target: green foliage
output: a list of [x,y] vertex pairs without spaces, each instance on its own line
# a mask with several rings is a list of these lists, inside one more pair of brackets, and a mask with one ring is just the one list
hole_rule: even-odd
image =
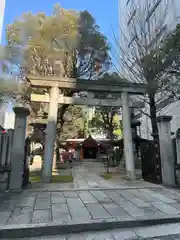
[[[119,110],[119,107],[96,107],[96,110],[94,115],[89,124],[91,129],[91,131],[101,133],[106,133],[108,137],[112,139],[116,138],[120,138],[122,135],[122,125],[118,114]],[[126,79],[123,79],[120,75],[115,72],[114,72],[110,74],[106,73],[102,76],[102,80],[108,82],[110,86],[111,85],[111,81],[116,82],[126,82]],[[107,93],[101,94],[98,93],[96,97],[96,94],[95,97],[105,99],[112,99],[112,101],[119,98],[119,96],[114,94],[113,96],[107,95]]]
[[26,74],[31,73],[41,75],[54,75],[72,77],[80,77],[85,76],[90,78],[96,74],[94,66],[97,59],[102,65],[102,70],[109,66],[110,60],[108,53],[109,47],[106,37],[102,35],[99,29],[95,22],[95,19],[86,11],[82,12],[78,12],[71,10],[66,10],[57,5],[56,4],[52,15],[48,16],[43,13],[31,14],[33,13],[25,13],[12,24],[7,26],[7,37],[9,50],[9,54],[11,61],[17,63],[24,68]]
[[112,178],[112,174],[110,173],[104,173],[100,175],[102,176],[101,177],[105,179],[106,180],[108,180]]
[[58,127],[58,128],[60,132],[57,132],[57,136],[59,140],[62,140],[71,139],[78,136],[79,131],[83,130],[84,124],[84,119],[81,107],[72,105],[67,108],[67,111],[70,113],[71,117],[70,121],[65,121],[62,128]]
[[[54,183],[64,183],[73,182],[74,179],[73,176],[69,175],[53,175],[52,178],[51,182]],[[30,176],[30,182],[32,183],[36,183],[41,182],[41,176],[39,175],[35,175],[37,176]]]
[[52,183],[64,183],[73,182],[74,178],[72,175],[53,175],[52,178]]
[[[55,5],[52,15],[48,16],[44,13],[40,13],[35,14],[29,13],[25,13],[19,18],[14,21],[14,23],[7,26],[8,58],[11,63],[18,65],[21,70],[21,74],[27,85],[27,88],[31,88],[26,92],[28,96],[23,96],[27,101],[31,92],[37,92],[37,89],[33,89],[27,84],[26,77],[29,74],[45,76],[53,76],[94,79],[108,69],[110,65],[110,60],[109,53],[110,47],[105,36],[100,31],[93,16],[87,11],[79,12],[72,10],[68,10],[64,9],[58,5]],[[58,133],[63,132],[63,138],[74,135],[77,129],[76,124],[65,123],[63,116],[69,105],[64,105],[60,107],[58,114]],[[35,108],[33,103],[30,103],[33,114],[32,113],[33,118],[39,111],[44,112],[43,104],[36,104]],[[63,92],[65,96],[72,96],[73,92],[69,90],[66,90]],[[48,92],[48,89],[43,89],[43,92]],[[83,125],[81,120],[77,125]],[[100,66],[99,71],[97,71],[97,65]],[[62,129],[62,125],[65,125],[63,131]]]
[[103,133],[107,133],[108,137],[114,139],[112,138],[117,138],[122,136],[122,127],[120,119],[118,113],[117,115],[118,109],[111,107],[97,107],[94,116],[90,122],[90,128],[92,128],[96,129],[97,132]]
[[176,27],[176,29],[165,39],[164,44],[164,48],[166,52],[171,52],[172,58],[172,62],[170,66],[168,66],[167,71],[168,75],[168,79],[171,84],[167,85],[167,90],[171,93],[171,97],[175,97],[175,99],[180,99],[180,80],[179,82],[180,74],[180,25],[179,23]]
[[9,62],[5,61],[6,59],[7,54],[6,53],[6,48],[0,46],[0,102],[3,102],[4,100],[9,101],[7,100],[13,99],[23,90],[21,85],[17,83],[16,79],[15,78],[11,73],[10,69]]

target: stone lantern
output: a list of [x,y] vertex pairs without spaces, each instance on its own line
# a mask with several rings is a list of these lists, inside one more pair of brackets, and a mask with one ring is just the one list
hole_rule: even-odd
[[37,121],[35,122],[34,122],[30,124],[33,128],[33,132],[31,136],[31,140],[35,142],[44,142],[44,138],[46,127],[47,124],[45,122]]

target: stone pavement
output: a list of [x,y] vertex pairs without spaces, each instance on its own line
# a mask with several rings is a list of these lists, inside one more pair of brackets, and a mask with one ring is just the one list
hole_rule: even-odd
[[[141,181],[130,182],[121,178],[118,183],[104,180],[99,176],[98,167],[92,171],[92,166],[83,165],[74,166],[74,183],[68,184],[38,184],[27,190],[21,192],[0,194],[0,237],[1,239],[2,230],[7,232],[12,229],[21,228],[27,229],[36,227],[45,228],[50,227],[52,233],[52,228],[56,230],[58,227],[69,226],[68,233],[72,232],[71,228],[81,224],[80,233],[86,225],[86,230],[98,230],[97,226],[101,227],[104,223],[103,229],[109,228],[126,227],[142,226],[149,225],[154,221],[164,220],[166,223],[171,222],[171,219],[178,219],[175,221],[180,222],[180,190],[173,190]],[[91,229],[89,229],[89,224],[94,226]],[[120,223],[121,227],[115,223]],[[146,220],[148,223],[144,224]]]
[[132,189],[98,190],[87,190],[83,191],[79,190],[71,191],[47,192],[38,192],[26,191],[19,193],[8,193],[0,197],[0,225],[25,224],[60,222],[68,222],[72,220],[86,221],[93,220],[121,219],[122,220],[130,219],[155,218],[159,218],[175,216],[180,217],[180,192],[163,188],[161,189],[157,188],[151,189],[144,188],[146,189]]
[[[101,173],[105,172],[105,169],[103,163],[97,162],[85,161],[83,162],[78,162],[74,164],[72,172],[73,172],[74,179],[73,183],[62,183],[64,184],[56,183],[51,184],[45,183],[34,183],[31,187],[32,191],[36,191],[35,190],[39,191],[39,189],[46,191],[72,190],[76,190],[79,189],[83,190],[104,188],[108,189],[121,188],[144,188],[153,187],[154,185],[150,183],[142,181],[129,181],[125,179],[122,175],[115,179],[109,180],[108,181],[103,179],[100,175]],[[156,187],[160,187],[157,184]],[[38,169],[36,165],[36,170]]]

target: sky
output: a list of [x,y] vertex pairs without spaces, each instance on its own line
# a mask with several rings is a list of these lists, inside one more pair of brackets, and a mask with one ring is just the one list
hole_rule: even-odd
[[58,1],[52,0],[6,0],[6,4],[4,24],[3,42],[5,42],[5,29],[6,25],[13,22],[16,17],[20,16],[23,12],[27,12],[29,11],[33,13],[40,12],[44,12],[48,14],[51,14],[54,4],[58,3],[64,8],[69,9],[84,10],[88,10],[94,17],[96,19],[97,23],[100,27],[101,31],[111,39],[113,38],[113,31],[117,32],[118,20],[118,0],[62,0]]

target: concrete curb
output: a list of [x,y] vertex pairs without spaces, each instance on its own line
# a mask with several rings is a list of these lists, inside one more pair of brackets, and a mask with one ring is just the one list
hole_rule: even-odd
[[159,218],[140,218],[136,219],[132,218],[120,219],[113,219],[115,218],[105,220],[101,220],[79,221],[60,222],[50,223],[32,224],[14,225],[10,225],[0,226],[0,239],[7,238],[22,238],[33,237],[63,234],[74,233],[78,233],[88,231],[101,231],[109,229],[123,228],[127,228],[142,227],[155,225],[162,224],[172,223],[176,223],[180,222],[180,216],[171,216]]

